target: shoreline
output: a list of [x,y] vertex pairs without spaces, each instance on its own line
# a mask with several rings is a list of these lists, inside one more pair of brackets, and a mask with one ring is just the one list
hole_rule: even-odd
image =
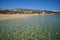
[[0,20],[7,20],[16,19],[28,17],[40,15],[38,14],[0,14]]

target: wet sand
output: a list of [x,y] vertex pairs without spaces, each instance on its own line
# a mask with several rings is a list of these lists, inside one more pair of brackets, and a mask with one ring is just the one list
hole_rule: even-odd
[[36,16],[40,14],[0,14],[0,20],[5,20],[14,19],[23,18],[27,17]]

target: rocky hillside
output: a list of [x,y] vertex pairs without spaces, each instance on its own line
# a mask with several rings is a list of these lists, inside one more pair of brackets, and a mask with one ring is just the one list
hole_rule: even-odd
[[0,14],[43,14],[41,13],[48,14],[60,14],[60,12],[57,12],[45,10],[37,10],[25,9],[18,8],[14,9],[10,9],[12,10],[6,9],[4,10],[0,9]]

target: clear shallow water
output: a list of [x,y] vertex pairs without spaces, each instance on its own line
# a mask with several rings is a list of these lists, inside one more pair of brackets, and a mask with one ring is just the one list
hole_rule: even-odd
[[60,40],[60,15],[48,15],[42,16],[38,15],[40,16],[29,17],[20,19],[12,20],[8,20],[0,21],[0,40]]

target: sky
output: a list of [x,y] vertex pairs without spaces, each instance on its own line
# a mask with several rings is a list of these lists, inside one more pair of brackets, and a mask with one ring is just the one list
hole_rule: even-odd
[[29,9],[42,10],[56,10],[60,11],[60,0],[0,0],[0,8],[10,9],[19,8],[25,8]]

